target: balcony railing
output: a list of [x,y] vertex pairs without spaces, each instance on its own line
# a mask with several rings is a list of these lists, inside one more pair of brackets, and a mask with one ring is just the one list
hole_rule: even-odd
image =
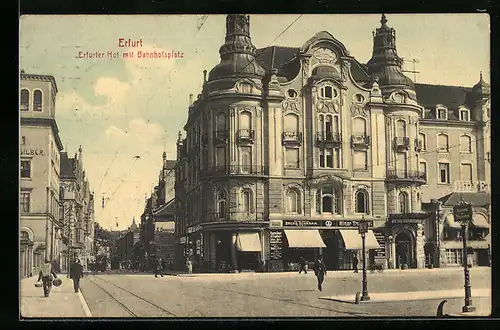
[[408,149],[410,144],[410,140],[409,137],[395,137],[394,140],[394,144],[395,148],[400,149]]
[[206,222],[232,221],[242,221],[240,222],[249,221],[266,221],[269,219],[268,215],[262,212],[256,212],[234,211],[228,211],[224,212],[212,212],[207,215]]
[[317,133],[317,142],[321,144],[329,144],[340,145],[342,142],[341,134],[340,133],[326,132],[319,132],[321,133]]
[[241,129],[237,131],[237,138],[238,142],[244,142],[242,141],[249,142],[253,142],[255,138],[255,131],[250,129]]
[[216,130],[214,133],[214,141],[217,142],[226,142],[229,136],[229,134],[228,130]]
[[387,179],[390,180],[394,180],[413,181],[425,183],[427,181],[427,177],[425,172],[420,171],[402,170],[392,170],[392,169],[387,171]]
[[251,165],[253,166],[239,165],[226,165],[224,166],[215,166],[209,167],[200,174],[205,177],[208,176],[213,176],[236,175],[240,175],[244,176],[253,175],[268,175],[268,166],[259,166]]
[[371,140],[370,136],[364,135],[352,135],[351,138],[351,147],[354,148],[361,148],[365,149],[369,147],[371,144]]
[[300,132],[287,131],[282,133],[282,144],[285,145],[301,145],[302,141],[303,141],[303,137],[301,132]]
[[415,145],[415,151],[418,152],[422,151],[424,149],[423,146],[423,141],[419,139],[415,139],[414,141]]

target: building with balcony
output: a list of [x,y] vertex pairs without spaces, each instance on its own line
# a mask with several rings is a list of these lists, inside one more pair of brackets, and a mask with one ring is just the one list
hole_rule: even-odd
[[[232,14],[227,16],[225,42],[219,50],[221,62],[209,72],[204,71],[202,91],[194,102],[191,97],[184,134],[178,133],[175,191],[176,211],[176,233],[198,271],[253,270],[276,271],[293,268],[300,256],[311,261],[319,254],[323,254],[328,269],[349,269],[353,256],[362,248],[357,226],[360,220],[368,221],[367,246],[370,262],[393,267],[426,267],[424,247],[432,235],[433,217],[425,203],[452,193],[454,182],[480,180],[489,182],[489,163],[486,156],[489,151],[489,86],[482,80],[472,88],[416,84],[403,74],[401,58],[396,53],[396,31],[388,25],[384,14],[373,36],[373,55],[366,65],[353,58],[342,43],[326,31],[318,32],[298,48],[274,46],[256,50],[250,38],[250,19],[248,15]],[[442,242],[444,234],[436,232],[435,238]]]
[[54,77],[49,75],[28,74],[21,70],[20,79],[20,176],[19,182],[20,190],[20,273],[22,278],[37,274],[38,269],[46,258],[57,263],[60,254],[58,238],[62,227],[59,215],[60,152],[63,148],[56,121],[55,106],[55,100],[58,89]]

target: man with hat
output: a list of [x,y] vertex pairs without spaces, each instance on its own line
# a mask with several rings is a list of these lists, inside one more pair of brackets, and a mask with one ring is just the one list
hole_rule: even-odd
[[79,284],[80,280],[83,276],[83,267],[80,263],[80,259],[76,259],[76,262],[71,266],[70,275],[71,279],[73,280],[74,286],[74,291],[75,293],[79,292]]

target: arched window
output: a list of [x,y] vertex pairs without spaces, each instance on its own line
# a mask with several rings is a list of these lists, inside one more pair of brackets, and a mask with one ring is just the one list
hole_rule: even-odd
[[399,209],[399,213],[404,214],[409,213],[408,204],[408,196],[406,192],[400,192],[398,196]]
[[366,135],[366,121],[365,119],[360,117],[357,117],[353,119],[353,135],[358,135],[362,136]]
[[23,111],[28,111],[29,109],[29,92],[27,89],[23,89],[22,91],[21,89],[20,100],[20,110]]
[[322,188],[317,190],[316,201],[316,209],[318,214],[341,214],[341,199],[338,190],[331,188]]
[[34,111],[42,111],[42,93],[40,90],[36,90],[34,93]]
[[226,192],[222,189],[218,191],[217,196],[217,218],[220,219],[225,219],[227,215],[226,212],[226,203],[227,201],[226,196]]
[[320,98],[327,99],[333,99],[337,97],[338,93],[336,89],[335,89],[331,86],[325,86],[320,88]]
[[244,111],[240,113],[240,129],[245,130],[250,130],[252,127],[252,114],[248,111]]
[[470,136],[466,135],[462,135],[460,138],[460,152],[465,153],[471,153],[472,151],[472,140]]
[[330,136],[332,133],[332,116],[330,115],[326,115],[325,125],[325,129],[327,136]]
[[406,122],[403,120],[398,120],[396,123],[396,136],[399,137],[406,137]]
[[368,206],[368,194],[366,190],[362,189],[356,192],[355,197],[355,212],[358,213],[362,213],[367,214],[369,209]]
[[286,194],[286,207],[287,213],[301,213],[300,206],[300,198],[299,200],[300,194],[294,189],[289,189]]
[[440,135],[439,133],[437,137],[438,145],[438,152],[448,152],[449,150],[449,140],[447,135],[442,133]]
[[23,230],[23,231],[20,232],[20,239],[23,240],[29,240],[29,236],[28,232],[27,232]]
[[252,191],[248,189],[245,189],[243,192],[243,211],[246,215],[247,214],[253,213],[253,200],[252,195],[253,197]]
[[469,110],[467,109],[461,109],[460,112],[460,120],[465,121],[470,121],[470,119]]
[[299,119],[297,115],[293,114],[286,114],[284,118],[284,131],[287,132],[298,132],[299,130]]

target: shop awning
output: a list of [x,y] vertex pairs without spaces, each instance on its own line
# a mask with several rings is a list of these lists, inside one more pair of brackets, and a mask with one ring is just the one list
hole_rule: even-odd
[[489,228],[490,226],[486,219],[482,214],[476,214],[473,214],[472,221],[473,226],[479,228]]
[[445,221],[445,223],[448,227],[458,229],[462,228],[460,223],[455,221],[454,216],[453,214],[449,214],[446,218]]
[[246,252],[261,252],[261,243],[259,233],[238,233],[236,240],[236,247],[239,251]]
[[[362,240],[361,236],[357,230],[339,230],[344,241],[344,245],[346,250],[362,250]],[[379,249],[380,247],[372,230],[368,230],[365,236],[365,247],[368,251],[368,249]]]
[[288,246],[291,248],[325,248],[326,246],[323,241],[319,232],[319,230],[284,230],[286,236],[288,241]]

